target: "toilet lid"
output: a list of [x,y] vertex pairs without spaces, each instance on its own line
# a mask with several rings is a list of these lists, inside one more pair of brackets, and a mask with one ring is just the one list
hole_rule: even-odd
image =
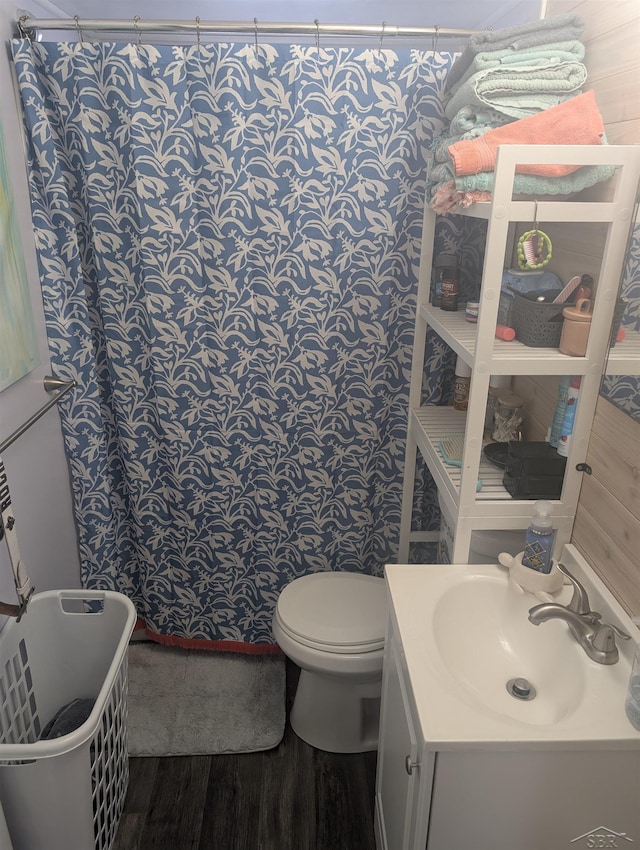
[[345,572],[325,572],[307,575],[297,579],[284,588],[278,600],[277,611],[282,626],[296,639],[308,646],[321,646],[336,652],[367,652],[383,648],[387,608],[384,580],[370,576]]

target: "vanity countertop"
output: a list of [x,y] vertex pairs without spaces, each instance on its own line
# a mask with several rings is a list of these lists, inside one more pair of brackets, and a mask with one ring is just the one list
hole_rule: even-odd
[[[536,626],[528,621],[528,610],[541,600],[510,583],[507,569],[498,565],[388,565],[385,569],[392,616],[400,641],[415,704],[415,713],[425,740],[437,750],[474,749],[508,749],[547,746],[554,749],[640,749],[640,733],[629,723],[624,706],[633,652],[640,639],[640,632],[573,545],[564,547],[562,561],[588,590],[592,608],[631,634],[631,640],[617,640],[620,651],[619,663],[607,666],[590,660],[562,621],[554,620]],[[508,679],[525,677],[536,689],[535,699],[520,701],[507,692]],[[565,606],[571,598],[571,589],[566,585],[555,598]]]

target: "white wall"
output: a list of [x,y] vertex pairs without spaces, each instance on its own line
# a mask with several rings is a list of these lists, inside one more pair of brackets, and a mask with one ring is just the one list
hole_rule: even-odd
[[[41,16],[51,18],[66,17],[71,20],[77,13],[80,18],[120,18],[131,21],[134,12],[143,19],[184,19],[193,22],[198,15],[204,20],[252,22],[256,17],[259,22],[281,22],[310,23],[317,19],[322,23],[364,24],[378,26],[384,21],[390,26],[431,27],[437,24],[443,28],[468,29],[503,28],[538,18],[544,0],[429,0],[396,0],[392,3],[387,0],[279,0],[209,0],[183,0],[178,4],[173,0],[137,0],[134,10],[129,0],[109,0],[107,9],[104,0],[56,0],[57,10]],[[32,4],[28,4],[28,12],[36,18]],[[39,0],[50,5],[52,0]],[[371,43],[377,44],[377,37]]]
[[[16,531],[23,560],[37,591],[46,589],[79,586],[79,565],[75,528],[72,514],[70,485],[58,414],[55,406],[27,432],[3,453],[16,519]],[[18,216],[38,338],[40,364],[30,374],[0,393],[0,443],[49,399],[43,388],[43,377],[51,372],[47,349],[32,227],[30,220],[28,193],[21,132],[6,44],[13,32],[17,4],[8,0],[0,0],[0,33],[4,49],[0,58],[0,113],[9,171],[13,178],[12,188]],[[15,603],[15,592],[5,540],[0,545],[0,600]],[[30,11],[37,15],[37,6],[30,4]]]

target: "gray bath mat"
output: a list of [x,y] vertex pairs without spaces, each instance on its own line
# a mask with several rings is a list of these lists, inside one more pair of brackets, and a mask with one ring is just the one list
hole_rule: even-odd
[[134,756],[156,756],[237,753],[266,750],[277,746],[283,736],[285,720],[285,658],[279,655],[245,655],[181,649],[145,642],[133,642],[129,648],[129,708],[128,721],[129,755]]

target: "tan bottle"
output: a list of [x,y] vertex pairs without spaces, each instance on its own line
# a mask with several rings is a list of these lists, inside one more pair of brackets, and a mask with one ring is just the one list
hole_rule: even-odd
[[471,367],[466,364],[459,356],[457,359],[455,370],[453,407],[457,410],[467,411],[471,378]]
[[567,307],[562,310],[564,319],[559,348],[561,353],[571,356],[585,356],[592,318],[591,301],[586,298],[580,298],[573,307]]

